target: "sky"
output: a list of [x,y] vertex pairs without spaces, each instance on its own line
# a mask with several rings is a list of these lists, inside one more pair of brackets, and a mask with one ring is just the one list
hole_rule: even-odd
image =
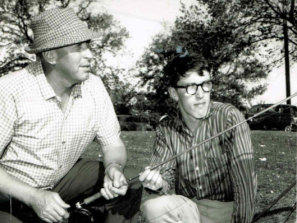
[[[180,1],[178,0],[102,0],[94,5],[94,9],[101,11],[106,11],[112,14],[120,23],[124,27],[129,31],[130,37],[125,44],[125,54],[110,58],[111,62],[120,66],[127,67],[133,67],[137,59],[141,56],[145,49],[150,44],[152,37],[160,32],[164,31],[164,24],[172,25],[176,17],[179,13]],[[263,103],[275,103],[285,98],[286,97],[285,80],[285,69],[282,65],[281,67],[273,69],[266,80],[268,85],[267,91],[262,95],[255,98],[252,102],[252,104]],[[291,94],[297,92],[297,64],[291,66]],[[190,4],[191,2],[195,2],[195,0],[184,0],[185,4]],[[297,97],[292,99],[292,104],[297,105]]]
[[173,24],[174,20],[179,12],[179,8],[180,4],[178,0],[130,0],[103,0],[95,4],[94,10],[102,11],[106,11],[110,13],[119,21],[121,26],[125,27],[129,32],[130,37],[126,42],[126,49],[130,54],[124,57],[118,57],[118,63],[125,63],[126,66],[133,66],[135,62],[142,54],[151,41],[153,36],[160,32],[164,31],[164,23]]
[[[281,66],[281,67],[273,69],[269,74],[268,78],[267,79],[268,86],[267,90],[263,95],[259,96],[254,99],[253,104],[256,104],[261,102],[270,103],[275,103],[285,98],[286,98],[285,75],[285,70],[284,66]],[[290,69],[291,95],[297,92],[297,64],[293,64]],[[296,105],[297,105],[297,97],[295,97],[291,100],[291,104]]]

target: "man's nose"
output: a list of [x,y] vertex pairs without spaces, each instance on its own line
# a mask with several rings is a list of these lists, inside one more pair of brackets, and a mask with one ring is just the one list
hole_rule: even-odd
[[202,98],[203,96],[204,90],[203,92],[202,86],[198,86],[195,96],[198,98]]
[[92,53],[89,48],[85,48],[87,49],[84,49],[83,53],[82,51],[83,57],[90,59],[93,57]]

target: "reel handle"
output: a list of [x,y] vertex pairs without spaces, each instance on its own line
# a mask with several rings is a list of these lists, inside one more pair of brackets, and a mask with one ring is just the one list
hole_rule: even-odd
[[77,202],[75,205],[76,208],[79,209],[83,208],[84,206],[89,204],[94,201],[98,199],[102,196],[100,192],[98,192],[96,193],[91,196],[86,198],[82,201],[81,202]]

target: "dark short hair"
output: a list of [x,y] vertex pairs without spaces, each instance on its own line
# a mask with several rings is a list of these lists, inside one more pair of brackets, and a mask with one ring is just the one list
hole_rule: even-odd
[[168,63],[164,68],[164,77],[165,81],[168,86],[167,87],[171,86],[175,86],[181,77],[185,77],[187,72],[189,71],[196,70],[199,75],[203,76],[203,71],[206,71],[210,73],[210,69],[208,64],[207,61],[200,58],[198,58],[191,56],[186,56],[182,57],[178,56],[169,61]]

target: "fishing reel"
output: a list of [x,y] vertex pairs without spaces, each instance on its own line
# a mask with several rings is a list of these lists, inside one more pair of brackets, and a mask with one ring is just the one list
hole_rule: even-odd
[[89,205],[83,202],[77,202],[69,211],[69,218],[61,222],[64,223],[87,223],[100,222],[104,220],[102,219],[105,219],[107,214],[103,211],[105,210],[102,204],[93,205]]
[[95,220],[93,214],[88,210],[84,208],[80,208],[82,209],[76,209],[70,212],[70,215],[68,219],[62,222],[65,223],[91,223],[95,222]]

